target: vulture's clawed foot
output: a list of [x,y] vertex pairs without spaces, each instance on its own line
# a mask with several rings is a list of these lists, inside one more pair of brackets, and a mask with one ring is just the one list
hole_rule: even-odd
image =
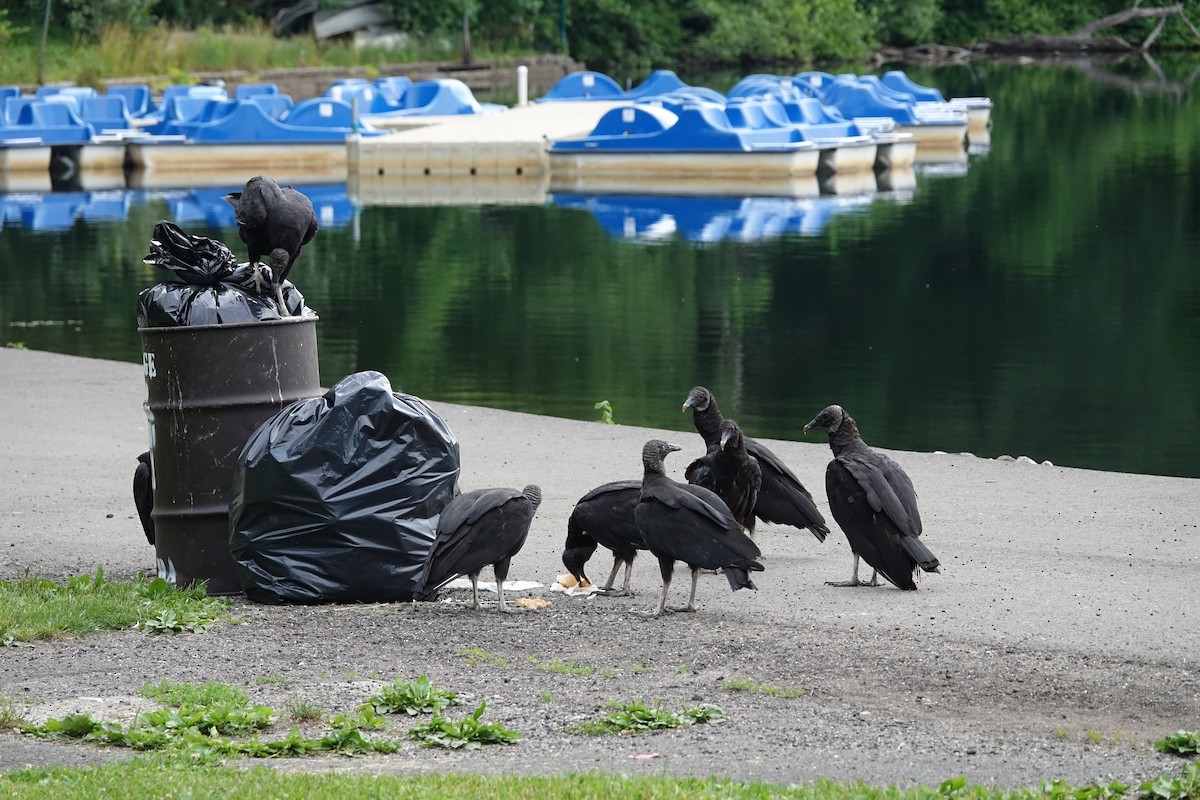
[[593,593],[597,595],[609,597],[630,597],[634,596],[634,592],[623,589],[616,589],[607,587],[605,588],[599,588]]
[[693,613],[697,611],[695,607],[691,605],[686,606],[674,606],[668,607],[668,611],[679,613]]
[[826,581],[825,585],[837,587],[865,587],[869,588],[880,584],[876,583],[874,584],[862,582],[856,579],[845,581]]

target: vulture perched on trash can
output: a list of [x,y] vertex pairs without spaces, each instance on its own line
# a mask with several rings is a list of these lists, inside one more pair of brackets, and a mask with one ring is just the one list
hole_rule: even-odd
[[483,568],[489,565],[493,567],[501,612],[520,610],[506,607],[503,588],[512,558],[524,545],[533,517],[542,499],[540,487],[528,484],[523,490],[496,488],[475,490],[458,495],[447,504],[439,516],[435,539],[424,566],[416,592],[417,599],[430,600],[442,586],[463,575],[470,576],[473,608],[479,611],[478,578]]
[[853,418],[840,405],[829,405],[804,427],[805,432],[814,427],[822,427],[827,431],[834,458],[827,467],[826,486],[832,515],[845,533],[854,555],[853,574],[848,582],[827,582],[836,586],[858,586],[859,559],[866,561],[876,571],[867,585],[878,586],[877,573],[901,589],[916,590],[914,576],[918,569],[928,572],[939,572],[939,560],[920,539],[922,524],[918,511],[916,494],[911,479],[893,459],[873,449],[863,441]]
[[714,493],[705,488],[675,481],[665,474],[664,458],[679,447],[661,440],[650,440],[644,445],[642,454],[644,474],[639,504],[635,511],[635,518],[647,547],[658,559],[663,582],[662,593],[657,609],[646,613],[645,616],[659,616],[667,610],[666,601],[676,561],[684,561],[692,571],[691,591],[687,605],[669,610],[689,612],[695,611],[695,597],[701,569],[718,569],[723,571],[732,589],[756,588],[749,575],[750,571],[762,571],[761,554],[754,541],[747,536],[724,502]]
[[[562,557],[563,564],[579,583],[590,582],[583,569],[600,544],[613,553],[614,565],[605,586],[596,593],[614,596],[629,596],[632,563],[639,549],[646,549],[635,519],[635,509],[640,499],[642,480],[623,480],[603,484],[591,490],[578,500],[568,520],[567,536]],[[618,570],[623,563],[625,568],[623,589],[616,591],[612,588]]]
[[258,176],[247,181],[242,190],[224,195],[224,199],[233,206],[240,240],[247,245],[251,268],[258,264],[263,256],[267,255],[272,277],[272,285],[281,317],[288,315],[281,286],[301,252],[301,248],[312,240],[318,229],[318,221],[311,201],[302,193],[289,186],[281,187],[270,177]]
[[[829,530],[810,493],[795,475],[774,452],[754,439],[745,437],[746,451],[759,462],[761,473],[761,485],[754,509],[755,516],[765,522],[788,525],[811,531],[818,540],[823,542]],[[683,404],[683,410],[692,409],[695,428],[701,435],[710,454],[719,448],[721,423],[724,419],[712,393],[704,386],[696,386],[691,391]]]

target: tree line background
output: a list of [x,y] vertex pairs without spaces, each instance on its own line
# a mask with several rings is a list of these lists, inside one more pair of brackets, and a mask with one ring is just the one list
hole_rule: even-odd
[[[1133,5],[1132,0],[930,0],[638,0],[388,0],[398,28],[417,40],[455,46],[461,39],[464,17],[468,20],[472,47],[477,54],[557,52],[565,51],[595,68],[696,63],[745,67],[759,64],[861,59],[879,46],[905,46],[923,43],[962,45],[1008,35],[1073,33],[1090,21]],[[140,32],[158,26],[187,29],[258,26],[266,30],[276,12],[290,3],[273,0],[54,0],[49,4],[51,38],[95,41],[112,25]],[[40,37],[47,0],[9,0],[0,11],[0,46]],[[1154,26],[1154,19],[1124,25],[1119,32],[1131,41],[1140,41]],[[1187,32],[1168,25],[1159,47],[1185,43]],[[338,7],[340,0],[322,0],[322,7]]]

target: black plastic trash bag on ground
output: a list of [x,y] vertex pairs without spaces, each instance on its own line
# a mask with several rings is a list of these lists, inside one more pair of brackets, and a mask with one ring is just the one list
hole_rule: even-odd
[[235,470],[230,502],[231,552],[240,581],[249,599],[266,603],[387,602],[413,600],[424,562],[435,538],[437,520],[443,508],[458,493],[459,445],[445,422],[418,397],[394,392],[383,374],[367,371],[347,376],[322,397],[298,401],[263,424],[250,437],[240,455]]
[[[173,223],[163,219],[155,225],[148,254],[143,261],[173,273],[174,281],[158,284],[139,293],[137,320],[139,327],[165,327],[241,323],[281,319],[270,282],[270,267],[238,264],[232,251],[223,243],[206,237],[190,235]],[[282,285],[284,301],[291,316],[315,316],[304,304],[304,298],[292,284],[285,280]]]

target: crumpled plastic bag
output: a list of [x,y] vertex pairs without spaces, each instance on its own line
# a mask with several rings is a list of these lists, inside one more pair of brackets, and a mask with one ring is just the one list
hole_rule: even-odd
[[[145,289],[139,294],[137,320],[139,327],[165,327],[241,323],[281,319],[270,281],[270,268],[264,265],[252,268],[250,264],[238,264],[233,252],[223,243],[206,237],[190,235],[170,221],[162,220],[155,225],[150,244],[150,252],[142,261],[171,272],[174,280]],[[304,298],[294,285],[285,280],[282,285],[283,298],[290,316],[316,316],[304,303]]]
[[385,375],[367,370],[345,377],[322,397],[295,402],[259,427],[247,440],[235,467],[230,506],[230,548],[240,582],[249,599],[265,603],[389,602],[412,600],[444,506],[458,493],[459,445],[446,423],[421,398],[393,391]]

